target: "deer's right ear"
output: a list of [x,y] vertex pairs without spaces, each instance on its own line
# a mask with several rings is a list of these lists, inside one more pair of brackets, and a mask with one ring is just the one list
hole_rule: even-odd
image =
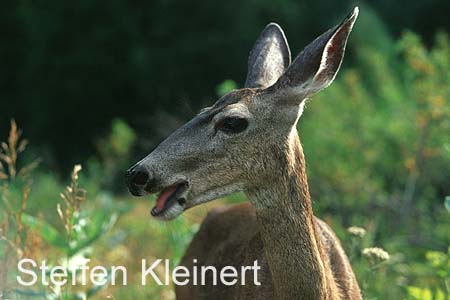
[[250,88],[266,88],[274,84],[284,72],[290,64],[291,58],[289,47],[285,36],[280,26],[274,23],[270,23],[265,28],[257,39],[253,48],[250,53],[248,64],[248,70],[245,87]]
[[312,42],[301,52],[275,84],[268,89],[268,92],[273,93],[282,94],[282,98],[294,104],[299,104],[306,98],[327,87],[334,79],[339,69],[343,59],[347,40],[358,15],[358,7],[355,7],[353,11],[337,26],[329,30],[321,35]]

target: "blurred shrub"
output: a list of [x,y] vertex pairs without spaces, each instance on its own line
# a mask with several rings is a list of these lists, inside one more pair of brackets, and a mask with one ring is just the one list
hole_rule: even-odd
[[[446,149],[450,130],[450,45],[448,34],[437,33],[434,45],[431,49],[427,49],[416,34],[406,31],[398,42],[392,42],[384,30],[378,30],[373,40],[385,42],[379,47],[375,45],[353,44],[350,48],[358,62],[356,67],[345,69],[330,88],[314,97],[299,124],[299,131],[304,144],[311,190],[317,213],[330,221],[342,236],[341,222],[344,226],[359,225],[370,229],[370,235],[375,244],[382,244],[392,255],[390,273],[369,285],[370,295],[383,294],[378,299],[401,299],[408,284],[423,286],[432,285],[432,280],[422,281],[419,275],[429,269],[424,257],[427,250],[445,250],[450,244],[448,213],[442,207],[442,199],[450,193],[450,155]],[[391,287],[382,294],[380,289],[387,284]],[[364,269],[356,265],[355,270],[361,275]]]
[[[111,124],[111,128],[109,134],[105,137],[97,140],[96,145],[98,156],[92,156],[88,161],[89,182],[85,182],[90,186],[90,190],[98,190],[100,188],[112,192],[123,192],[125,186],[123,178],[125,170],[129,167],[131,152],[131,151],[136,139],[136,135],[134,131],[127,123],[120,119],[114,119]],[[92,186],[92,183],[97,184],[97,187]]]
[[11,277],[11,273],[15,262],[24,257],[32,255],[33,247],[39,241],[29,236],[28,228],[22,223],[22,218],[26,210],[32,183],[31,173],[36,166],[36,163],[32,163],[19,168],[18,159],[20,155],[26,149],[27,141],[21,138],[21,132],[14,121],[10,122],[11,127],[7,141],[1,143],[0,154],[0,261],[0,293],[1,297],[8,298],[12,290]]
[[435,251],[428,251],[426,254],[426,262],[429,267],[430,273],[425,275],[432,278],[435,283],[432,287],[426,287],[408,286],[407,288],[409,297],[407,299],[414,300],[450,300],[450,248],[449,246],[447,253],[443,252]]
[[[15,282],[16,268],[18,261],[23,258],[31,258],[38,262],[46,261],[49,266],[62,265],[66,275],[84,266],[88,266],[93,247],[111,228],[115,224],[119,213],[123,213],[127,209],[122,206],[114,203],[104,197],[101,200],[85,204],[87,192],[79,186],[78,178],[82,166],[76,165],[72,171],[70,183],[60,194],[60,202],[52,202],[47,199],[39,199],[44,201],[37,204],[38,209],[30,210],[28,205],[32,192],[33,171],[37,165],[37,161],[19,167],[19,157],[25,149],[27,144],[26,140],[21,139],[21,132],[12,120],[8,141],[1,144],[0,155],[0,266],[0,294],[1,298],[29,299],[33,298],[48,299],[88,299],[105,287],[110,278],[106,277],[98,280],[106,280],[100,285],[90,285],[76,290],[67,286],[63,287],[56,285],[42,286],[38,284],[32,288],[18,287]],[[59,186],[54,177],[47,181],[52,183],[53,193],[57,193]],[[44,207],[51,216],[52,223],[46,220],[42,214]],[[40,203],[53,204],[52,210]],[[59,218],[60,223],[56,225],[55,221]],[[108,251],[113,251],[115,247],[110,247]],[[68,281],[72,280],[68,275]]]
[[238,88],[238,86],[236,82],[228,79],[219,84],[216,88],[216,93],[218,97],[221,97],[226,94],[233,90]]

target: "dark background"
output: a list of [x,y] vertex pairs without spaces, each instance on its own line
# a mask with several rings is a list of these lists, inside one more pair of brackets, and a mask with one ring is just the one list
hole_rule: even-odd
[[[27,138],[54,170],[67,171],[74,162],[85,161],[95,150],[94,141],[105,134],[110,127],[112,118],[121,117],[136,130],[139,138],[135,153],[136,157],[142,156],[172,130],[195,113],[200,108],[213,102],[217,98],[215,87],[225,79],[232,79],[240,85],[245,80],[247,55],[256,36],[270,20],[282,25],[288,37],[294,56],[309,41],[344,17],[355,4],[362,5],[361,18],[373,9],[393,37],[398,37],[406,27],[419,33],[428,45],[437,30],[444,30],[450,28],[450,1],[417,0],[413,1],[370,1],[366,3],[321,0],[313,1],[284,0],[242,1],[175,1],[171,0],[135,1],[93,1],[89,0],[73,1],[41,0],[37,1],[7,1],[2,4],[0,16],[0,135],[3,140],[8,132],[9,118],[15,118],[27,134]],[[357,26],[358,37],[371,43],[370,27],[366,32]],[[351,65],[352,58],[350,54],[345,63]]]

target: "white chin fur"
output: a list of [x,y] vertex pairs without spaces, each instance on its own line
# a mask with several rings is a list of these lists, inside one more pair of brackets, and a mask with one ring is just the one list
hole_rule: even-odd
[[234,193],[239,192],[243,190],[243,185],[239,184],[240,183],[237,183],[229,185],[222,187],[221,187],[207,191],[191,200],[191,207],[199,205],[203,203],[211,201]]
[[171,220],[175,218],[181,214],[184,210],[183,206],[182,206],[178,203],[176,203],[166,210],[160,215],[155,217],[156,219],[161,220]]
[[[214,189],[206,192],[193,199],[187,199],[187,201],[191,203],[190,207],[193,207],[228,195],[233,193],[242,191],[242,184],[233,184],[227,186]],[[169,208],[160,215],[155,217],[157,219],[166,221],[171,220],[177,217],[184,212],[184,206],[182,206],[178,203],[176,203]]]

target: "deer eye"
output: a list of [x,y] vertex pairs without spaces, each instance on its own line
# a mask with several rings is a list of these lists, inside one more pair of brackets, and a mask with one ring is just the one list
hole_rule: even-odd
[[243,131],[247,128],[248,124],[248,122],[245,118],[239,117],[227,117],[223,119],[216,123],[215,128],[216,131],[219,130],[223,132],[231,134],[235,134]]

